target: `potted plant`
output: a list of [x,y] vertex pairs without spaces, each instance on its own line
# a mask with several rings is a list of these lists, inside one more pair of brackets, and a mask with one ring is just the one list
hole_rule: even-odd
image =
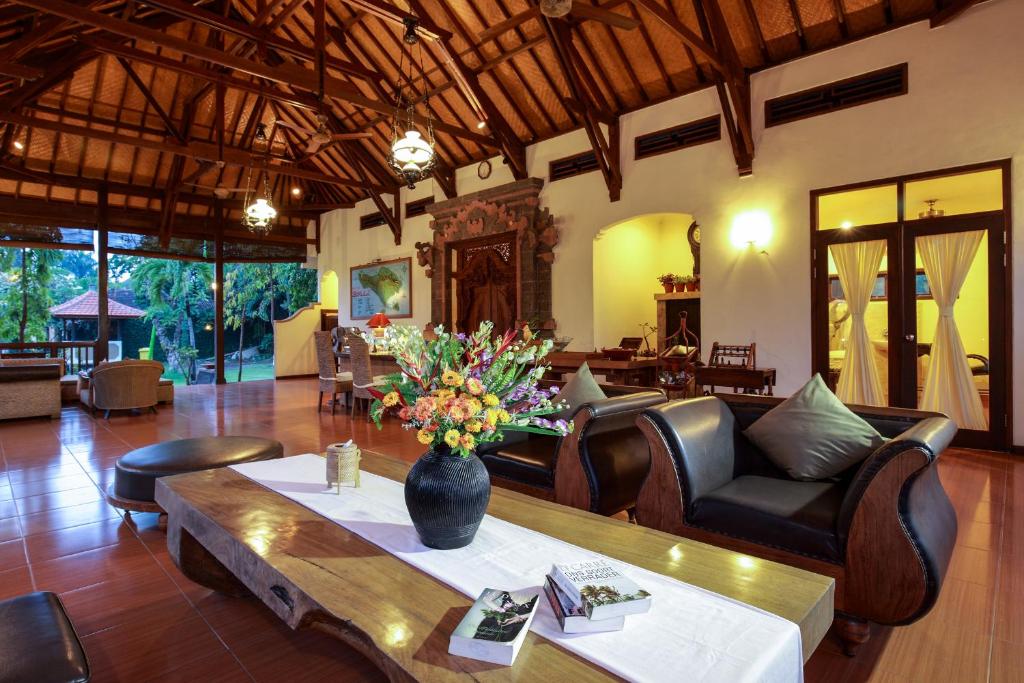
[[675,275],[670,273],[659,276],[658,280],[662,285],[665,293],[669,293],[673,292],[675,280]]
[[687,292],[692,292],[697,290],[697,282],[695,276],[686,276],[684,279],[685,288]]
[[686,290],[686,285],[688,276],[683,276],[677,275],[674,279],[674,288],[675,292],[682,292]]
[[573,430],[570,422],[544,417],[566,407],[552,403],[551,396],[558,391],[538,388],[538,382],[549,367],[540,362],[554,344],[548,338],[533,346],[516,341],[517,329],[492,339],[493,323],[486,321],[472,334],[451,334],[439,326],[435,328],[436,340],[426,340],[418,327],[387,327],[384,340],[402,372],[387,377],[383,386],[369,390],[375,398],[369,414],[380,429],[383,413],[394,412],[407,428],[415,430],[418,441],[429,449],[412,467],[405,482],[405,503],[420,539],[427,546],[439,549],[461,548],[471,543],[486,510],[490,494],[490,477],[475,451],[480,444],[500,440],[507,430],[562,436]]

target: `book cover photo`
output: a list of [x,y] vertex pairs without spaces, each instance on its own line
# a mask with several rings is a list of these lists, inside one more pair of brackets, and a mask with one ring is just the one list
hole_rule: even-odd
[[650,608],[652,600],[650,593],[643,589],[604,560],[597,559],[571,563],[552,565],[551,578],[575,603],[581,606],[589,619],[600,620],[647,612]]
[[583,608],[572,601],[570,597],[564,593],[548,575],[545,579],[544,591],[554,614],[564,633],[573,634],[605,632],[623,630],[625,623],[625,617],[623,616],[595,621],[588,619]]
[[501,665],[511,665],[518,654],[536,611],[539,595],[537,590],[511,591],[489,588],[484,590],[450,636],[449,654],[468,657]]

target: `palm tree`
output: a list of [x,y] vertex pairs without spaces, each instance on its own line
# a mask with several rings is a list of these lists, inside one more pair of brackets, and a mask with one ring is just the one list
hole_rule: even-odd
[[147,317],[153,324],[156,335],[169,363],[183,374],[187,383],[191,383],[194,363],[197,356],[194,318],[197,304],[209,298],[212,279],[211,264],[178,260],[146,259],[132,272],[132,285],[137,294],[143,294],[148,298]]
[[53,272],[61,263],[63,256],[60,251],[53,249],[37,249],[21,248],[0,250],[0,268],[8,272],[7,280],[11,283],[6,292],[4,311],[8,329],[12,326],[17,327],[17,340],[25,344],[27,336],[38,337],[42,340],[46,335],[46,326],[49,320],[49,308],[52,303],[50,288]]

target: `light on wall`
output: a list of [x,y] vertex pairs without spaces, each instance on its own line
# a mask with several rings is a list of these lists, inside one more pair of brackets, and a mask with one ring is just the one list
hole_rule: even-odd
[[736,216],[733,221],[731,233],[731,242],[738,248],[755,248],[766,254],[764,248],[770,240],[772,233],[772,227],[770,217],[764,211],[749,211]]

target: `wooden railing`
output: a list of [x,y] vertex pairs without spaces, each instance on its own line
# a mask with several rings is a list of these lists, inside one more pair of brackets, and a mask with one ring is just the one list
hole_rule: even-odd
[[70,374],[76,374],[81,371],[92,369],[95,355],[95,341],[52,341],[50,342],[8,342],[0,343],[0,359],[7,358],[63,358],[65,362],[65,373]]

